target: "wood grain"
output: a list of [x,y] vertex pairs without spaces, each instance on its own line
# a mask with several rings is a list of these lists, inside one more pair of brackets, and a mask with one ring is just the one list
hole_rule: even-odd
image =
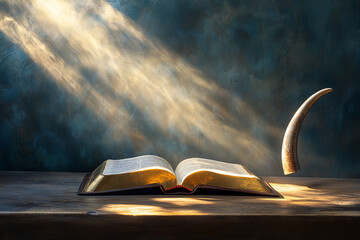
[[205,237],[209,239],[220,237],[224,238],[238,236],[247,237],[288,238],[289,234],[298,233],[294,239],[300,239],[308,234],[321,238],[343,237],[349,234],[359,234],[360,218],[360,179],[350,179],[299,178],[289,177],[266,177],[273,187],[282,194],[284,198],[265,197],[261,196],[201,195],[186,196],[178,195],[135,195],[77,196],[76,192],[85,173],[33,172],[0,172],[0,238],[23,237],[28,236],[15,229],[26,229],[39,239],[47,239],[49,234],[55,238],[61,238],[86,236],[96,238],[111,236],[115,233],[126,236],[134,235],[140,239],[144,237],[158,239],[182,239],[188,235],[193,239]]

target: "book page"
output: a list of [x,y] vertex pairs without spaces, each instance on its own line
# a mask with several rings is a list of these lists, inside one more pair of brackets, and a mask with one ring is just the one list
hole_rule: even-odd
[[215,172],[221,174],[241,177],[256,178],[256,176],[246,170],[242,165],[238,164],[225,163],[223,162],[208,159],[198,158],[192,158],[181,161],[175,170],[175,174],[177,178],[178,186],[182,184],[186,177],[195,172],[202,171],[210,171]]
[[117,160],[107,160],[106,163],[105,167],[102,174],[105,175],[110,175],[121,174],[139,171],[150,169],[161,169],[174,173],[174,172],[170,164],[164,159],[160,157],[152,155],[144,155],[146,156],[141,156],[132,158]]

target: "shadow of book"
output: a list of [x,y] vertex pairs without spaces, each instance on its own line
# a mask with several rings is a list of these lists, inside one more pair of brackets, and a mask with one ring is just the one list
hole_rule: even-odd
[[91,192],[84,194],[84,193],[80,195],[217,195],[240,196],[271,196],[282,197],[278,195],[260,194],[258,192],[244,191],[238,191],[207,186],[200,186],[196,187],[192,192],[185,188],[178,187],[171,189],[165,190],[162,186],[157,184],[152,184],[154,185],[149,185],[145,187],[134,189],[117,190],[102,192]]

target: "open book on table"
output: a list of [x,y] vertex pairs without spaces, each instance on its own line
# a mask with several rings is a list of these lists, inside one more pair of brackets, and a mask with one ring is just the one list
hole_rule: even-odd
[[92,172],[86,175],[78,191],[79,195],[114,193],[125,193],[130,190],[152,188],[159,188],[165,193],[177,193],[190,194],[203,189],[207,189],[223,191],[229,191],[272,196],[281,196],[267,182],[256,176],[240,164],[236,164],[226,163],[208,159],[198,158],[192,158],[186,159],[180,162],[174,171],[169,163],[164,159],[160,157],[151,155],[146,155],[133,158],[118,160],[106,160],[97,168]]

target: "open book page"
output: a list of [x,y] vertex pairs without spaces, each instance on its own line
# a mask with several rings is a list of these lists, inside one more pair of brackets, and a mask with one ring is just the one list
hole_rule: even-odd
[[160,157],[152,155],[144,155],[146,156],[141,156],[132,158],[117,160],[107,160],[104,169],[102,173],[104,175],[111,175],[128,173],[150,169],[161,169],[174,173],[174,172],[170,164],[164,159]]
[[80,187],[82,192],[87,194],[145,188],[162,186],[168,194],[179,185],[191,191],[198,187],[204,189],[204,188],[237,191],[260,194],[277,195],[269,185],[240,165],[199,158],[194,158],[183,160],[177,167],[175,173],[169,163],[165,160],[157,156],[148,155],[119,160],[108,160],[104,162],[96,169],[84,179],[84,181]]
[[234,164],[221,162],[213,160],[200,158],[191,158],[182,161],[178,165],[175,170],[175,174],[177,178],[177,184],[182,185],[186,177],[196,172],[205,171],[215,172],[216,173],[231,176],[251,178],[257,178],[256,176],[249,172],[242,166],[238,164]]
[[141,156],[132,158],[117,160],[107,160],[94,171],[91,176],[88,184],[85,188],[86,193],[87,192],[105,191],[109,190],[139,187],[151,184],[160,184],[167,188],[168,188],[176,184],[175,174],[170,164],[164,159],[160,157],[151,155]]

